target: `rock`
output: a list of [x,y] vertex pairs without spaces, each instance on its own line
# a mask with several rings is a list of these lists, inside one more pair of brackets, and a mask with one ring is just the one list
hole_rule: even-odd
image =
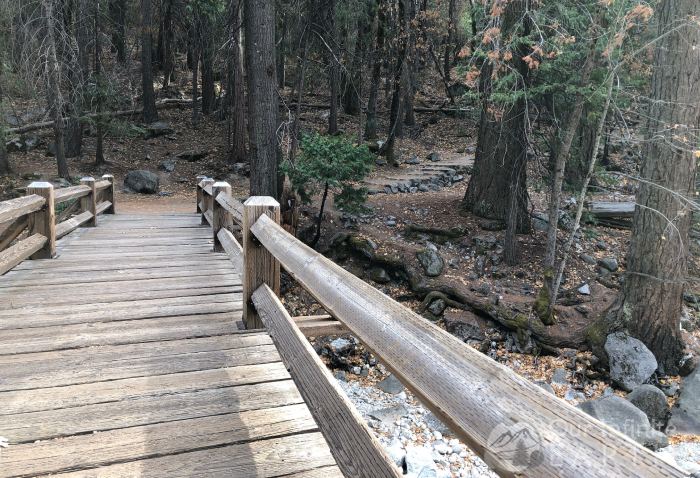
[[8,153],[19,152],[23,150],[24,144],[20,136],[9,139],[5,144],[5,148]]
[[174,131],[168,123],[164,121],[157,121],[146,126],[146,133],[145,135],[147,139],[155,137],[168,135],[174,133]]
[[415,165],[420,164],[420,161],[416,155],[412,155],[406,162],[406,164]]
[[426,447],[412,446],[408,446],[406,449],[405,461],[407,476],[414,478],[437,478],[437,469],[433,459],[433,455],[432,450]]
[[416,256],[427,276],[432,277],[438,276],[442,273],[445,264],[443,259],[436,250],[430,248],[426,248],[417,252]]
[[604,241],[600,240],[602,241],[598,241],[595,246],[599,250],[607,250],[608,248],[607,244]]
[[486,338],[485,332],[488,327],[486,320],[469,311],[457,310],[450,310],[445,312],[443,318],[446,330],[457,337],[463,340],[476,340],[480,341]]
[[552,386],[548,383],[544,381],[535,381],[537,382],[533,382],[541,388],[553,395],[556,395],[554,390]]
[[391,278],[385,269],[378,267],[371,268],[368,273],[368,276],[371,280],[380,284],[384,284],[390,282]]
[[568,383],[567,374],[567,370],[563,368],[556,368],[551,379],[552,383],[559,384],[564,384]]
[[133,170],[128,172],[124,180],[124,186],[133,192],[147,194],[153,194],[157,193],[159,186],[159,177],[153,172],[145,170]]
[[379,158],[375,160],[375,164],[378,166],[383,166],[387,165],[387,161],[383,159]]
[[608,336],[604,347],[608,357],[610,369],[610,376],[614,382],[626,391],[630,391],[650,378],[656,370],[658,366],[656,359],[649,349],[640,341],[622,332],[617,332]]
[[346,374],[345,372],[341,370],[337,370],[334,374],[336,380],[341,381],[347,381]]
[[350,236],[347,240],[352,249],[368,259],[372,259],[378,247],[376,243],[370,239],[357,236]]
[[435,316],[441,316],[445,310],[446,308],[446,304],[444,300],[442,299],[438,299],[433,301],[432,301],[428,307],[428,311]]
[[408,410],[404,406],[399,404],[394,406],[373,410],[368,413],[369,416],[376,419],[388,424],[392,424],[402,417],[408,415]]
[[667,422],[670,411],[665,394],[658,388],[652,385],[644,384],[635,388],[627,397],[630,402],[645,413],[652,427],[658,430],[663,430]]
[[432,152],[428,154],[426,158],[427,160],[432,162],[436,162],[440,161],[441,158],[438,152]]
[[611,272],[616,272],[619,266],[617,259],[613,257],[608,257],[606,258],[598,259],[597,263],[600,267],[607,270]]
[[57,177],[57,178],[52,179],[51,182],[54,186],[56,188],[63,188],[70,187],[72,186],[71,182],[64,178]]
[[667,432],[674,434],[700,434],[700,368],[696,368],[690,375],[683,379],[679,397],[675,405],[671,411],[671,417],[668,423]]
[[176,166],[176,162],[172,159],[166,159],[159,164],[159,169],[168,172],[172,172],[174,171]]
[[497,243],[496,237],[492,235],[477,235],[479,236],[474,236],[472,240],[474,245],[479,252],[483,252],[491,249],[495,247]]
[[592,256],[588,254],[581,254],[580,256],[581,260],[587,264],[592,265],[596,265],[597,262],[595,258]]
[[431,189],[425,184],[420,184],[418,187],[418,191],[423,192],[427,192]]
[[578,293],[582,295],[590,295],[591,293],[590,287],[589,284],[586,283],[577,289]]
[[387,393],[394,395],[398,394],[404,391],[404,387],[395,375],[391,374],[378,383],[377,386],[379,389]]
[[350,354],[354,349],[354,344],[349,340],[345,338],[337,338],[328,344],[328,350],[336,355],[340,356],[344,356]]
[[210,153],[205,150],[188,150],[177,154],[176,157],[183,160],[190,162],[195,162],[200,160],[206,157]]
[[548,214],[541,212],[534,212],[532,215],[532,225],[534,229],[541,231],[547,231],[548,227]]
[[653,429],[644,413],[628,401],[620,397],[614,395],[582,403],[577,406],[593,417],[627,435],[639,443],[654,450],[668,445],[668,439],[664,434]]
[[401,443],[398,439],[394,439],[385,449],[389,457],[396,465],[400,470],[403,470],[405,466],[405,462],[406,452],[403,447]]

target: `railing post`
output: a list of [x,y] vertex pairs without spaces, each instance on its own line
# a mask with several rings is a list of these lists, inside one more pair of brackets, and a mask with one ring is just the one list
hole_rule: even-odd
[[273,197],[254,196],[247,199],[244,205],[242,230],[244,255],[243,286],[243,297],[244,301],[243,320],[247,329],[263,328],[263,326],[251,298],[254,291],[263,283],[267,284],[276,295],[280,295],[280,264],[272,254],[256,240],[250,230],[252,226],[262,214],[266,214],[277,223],[280,224],[280,205]]
[[95,179],[92,177],[83,177],[80,182],[82,186],[83,185],[87,186],[91,188],[91,192],[87,195],[81,198],[81,211],[89,211],[94,215],[91,219],[85,223],[85,227],[95,227],[97,224],[97,205],[96,198]]
[[212,224],[214,246],[213,248],[214,252],[223,252],[224,250],[217,236],[220,229],[222,228],[232,230],[233,228],[233,219],[230,213],[216,201],[216,197],[221,193],[231,195],[231,187],[229,183],[225,182],[215,182],[212,187],[212,207],[213,205],[212,214],[213,219]]
[[110,182],[111,186],[105,189],[106,195],[105,200],[111,201],[111,206],[104,211],[105,214],[115,214],[115,189],[114,176],[110,174],[103,174],[102,179]]
[[203,196],[202,188],[201,188],[200,184],[203,180],[207,178],[207,176],[203,175],[198,175],[196,178],[196,212],[198,213],[202,213],[201,209],[199,205],[202,200]]
[[52,258],[56,253],[55,211],[54,188],[52,184],[48,182],[33,182],[26,188],[26,194],[29,195],[35,194],[41,196],[45,199],[45,203],[42,208],[28,215],[28,226],[29,236],[39,233],[45,236],[47,241],[43,248],[31,255],[30,259],[41,259]]
[[209,224],[205,216],[205,214],[211,207],[210,197],[204,190],[207,186],[215,184],[215,180],[210,178],[205,178],[202,182],[202,192],[201,190],[202,198],[202,202],[203,208],[201,211],[202,216],[201,217],[201,224],[204,225],[209,225]]

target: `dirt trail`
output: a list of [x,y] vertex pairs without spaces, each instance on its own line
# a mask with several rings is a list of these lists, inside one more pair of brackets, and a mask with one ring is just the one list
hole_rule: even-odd
[[195,213],[195,194],[193,189],[192,194],[178,194],[171,196],[166,196],[135,194],[127,194],[118,190],[116,201],[118,214],[123,213],[153,214],[174,213]]

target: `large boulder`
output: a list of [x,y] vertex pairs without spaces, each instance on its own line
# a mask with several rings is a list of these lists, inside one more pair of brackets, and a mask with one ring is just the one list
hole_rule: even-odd
[[635,388],[627,397],[630,402],[646,414],[653,428],[661,431],[665,427],[669,414],[669,408],[665,393],[658,388],[649,384],[644,384]]
[[157,121],[146,126],[146,135],[145,133],[146,138],[150,138],[155,137],[168,135],[174,133],[173,129],[167,122],[163,121]]
[[700,434],[700,367],[697,367],[693,372],[683,380],[680,396],[675,405],[671,411],[671,417],[667,426],[667,431],[672,434]]
[[190,162],[195,162],[200,160],[206,157],[210,152],[206,150],[187,150],[189,151],[184,151],[176,155],[177,158],[183,160]]
[[144,170],[133,170],[128,172],[124,180],[124,185],[127,189],[137,193],[150,194],[154,194],[158,192],[159,186],[159,179],[158,175],[150,171]]
[[637,386],[642,384],[648,380],[656,370],[658,366],[657,362],[652,352],[640,341],[621,331],[608,336],[604,347],[608,357],[611,377],[614,382],[626,391],[631,391]]
[[639,443],[654,450],[669,445],[666,435],[652,428],[646,415],[631,403],[623,398],[614,395],[581,403],[577,406],[591,416],[625,434]]

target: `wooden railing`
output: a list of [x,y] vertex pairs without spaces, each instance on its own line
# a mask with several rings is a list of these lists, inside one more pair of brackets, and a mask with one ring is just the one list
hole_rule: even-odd
[[[203,223],[212,225],[216,250],[224,250],[242,265],[244,320],[247,328],[267,328],[284,361],[324,435],[344,476],[391,477],[399,476],[397,469],[391,465],[373,436],[309,344],[278,298],[281,266],[302,285],[333,317],[339,321],[369,349],[436,415],[495,471],[504,476],[559,477],[680,477],[684,474],[626,436],[603,424],[469,346],[366,283],[299,241],[280,226],[279,204],[271,197],[251,197],[242,204],[230,197],[229,185],[202,178],[198,185],[197,204]],[[241,225],[242,247],[232,234],[233,223]]]
[[[0,274],[3,274],[26,259],[41,259],[54,257],[56,253],[56,241],[82,225],[97,226],[97,216],[102,213],[115,214],[114,197],[114,179],[112,175],[104,175],[99,182],[90,177],[83,178],[80,185],[53,190],[53,184],[46,182],[34,182],[28,185],[25,197],[0,202],[0,225],[6,225],[0,234]],[[59,205],[66,205],[57,216],[55,208]],[[26,238],[18,239],[26,230]]]

